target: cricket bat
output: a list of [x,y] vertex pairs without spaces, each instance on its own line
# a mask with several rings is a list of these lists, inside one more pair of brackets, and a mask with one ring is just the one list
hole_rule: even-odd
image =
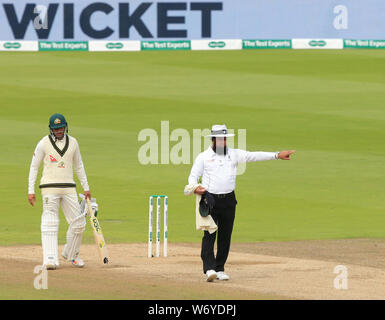
[[109,260],[109,257],[106,245],[102,231],[98,220],[95,214],[94,210],[92,210],[92,208],[91,203],[89,198],[86,198],[87,203],[88,207],[88,213],[90,221],[93,231],[94,238],[96,243],[101,263],[106,264],[108,264]]

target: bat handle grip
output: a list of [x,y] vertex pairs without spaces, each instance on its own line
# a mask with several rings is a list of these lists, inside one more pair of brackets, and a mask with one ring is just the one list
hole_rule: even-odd
[[91,203],[89,198],[86,198],[87,203],[88,207],[88,215],[91,216],[92,214],[92,208]]

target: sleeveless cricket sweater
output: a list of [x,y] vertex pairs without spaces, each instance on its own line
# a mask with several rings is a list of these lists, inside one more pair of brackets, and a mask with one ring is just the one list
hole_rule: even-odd
[[43,160],[44,164],[42,176],[40,182],[40,186],[42,194],[61,194],[76,193],[76,186],[73,175],[73,159],[77,146],[76,139],[67,135],[63,138],[65,142],[64,148],[60,149],[55,143],[54,139],[49,135],[44,138],[43,143],[45,154],[45,156]]

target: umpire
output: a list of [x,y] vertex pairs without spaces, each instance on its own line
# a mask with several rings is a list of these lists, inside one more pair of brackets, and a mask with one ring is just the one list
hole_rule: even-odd
[[[189,184],[197,184],[200,178],[202,178],[201,186],[196,189],[194,193],[202,195],[206,192],[212,194],[215,200],[215,204],[210,213],[218,228],[216,232],[210,234],[208,231],[204,231],[204,235],[202,239],[201,256],[203,263],[203,271],[206,276],[207,281],[210,282],[215,279],[222,280],[229,280],[230,278],[225,272],[225,265],[229,252],[234,219],[237,202],[234,191],[235,187],[237,164],[244,162],[251,162],[269,160],[290,160],[290,155],[294,153],[294,150],[275,152],[249,152],[244,150],[228,148],[226,145],[226,138],[235,135],[228,133],[225,125],[212,125],[211,135],[206,136],[212,138],[212,145],[206,150],[198,155],[194,162],[188,181]],[[214,245],[218,233],[217,246],[217,253],[215,257],[214,253]]]

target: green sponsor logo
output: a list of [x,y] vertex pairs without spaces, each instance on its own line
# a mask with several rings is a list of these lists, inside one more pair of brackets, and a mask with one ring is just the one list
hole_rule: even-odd
[[208,43],[208,46],[211,48],[224,48],[226,45],[227,44],[223,41],[212,41]]
[[95,229],[97,233],[100,233],[100,227],[97,219],[95,218],[93,218],[92,221]]
[[191,48],[191,44],[190,40],[181,40],[179,41],[141,41],[141,50],[190,50]]
[[288,49],[292,48],[292,42],[290,39],[284,40],[279,40],[273,39],[275,40],[243,40],[242,43],[242,48],[245,49]]
[[123,48],[124,47],[123,43],[119,42],[113,43],[115,42],[110,42],[106,44],[106,48],[110,50],[117,49],[115,50],[119,50]]
[[385,40],[361,40],[345,39],[344,42],[344,48],[349,48],[368,49],[385,49]]
[[39,41],[39,51],[88,51],[88,42],[86,41]]
[[21,43],[17,42],[7,42],[3,44],[3,47],[6,49],[17,49],[21,48]]
[[326,44],[326,41],[322,40],[311,40],[310,42],[309,40],[309,45],[313,47],[322,47],[326,46],[327,42]]

